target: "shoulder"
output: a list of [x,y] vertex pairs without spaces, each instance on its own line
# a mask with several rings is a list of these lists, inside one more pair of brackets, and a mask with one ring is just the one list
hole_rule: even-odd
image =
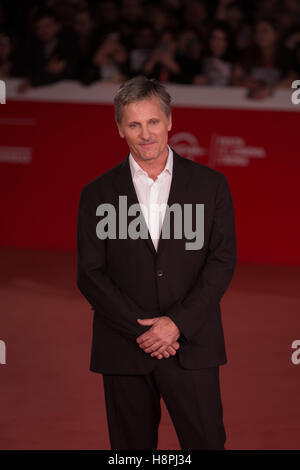
[[122,162],[116,165],[90,181],[83,187],[81,191],[81,195],[91,196],[112,187],[114,181],[120,170],[124,165],[124,159]]
[[174,158],[178,160],[178,162],[184,165],[186,169],[192,173],[195,177],[203,179],[209,183],[214,183],[219,184],[226,179],[224,174],[214,169],[179,155],[172,148],[173,152]]

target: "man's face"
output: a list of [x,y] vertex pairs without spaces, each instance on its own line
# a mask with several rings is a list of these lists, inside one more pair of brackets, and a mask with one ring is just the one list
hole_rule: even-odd
[[132,154],[137,160],[144,161],[155,161],[164,155],[167,149],[168,133],[171,129],[172,125],[171,116],[168,118],[162,108],[159,98],[155,96],[129,104],[123,107],[123,114],[121,124],[117,126],[121,137],[126,139],[127,143]]
[[74,20],[74,26],[73,26],[76,33],[84,35],[89,33],[91,31],[92,27],[92,23],[91,18],[88,12],[84,11],[82,12],[78,12]]
[[50,17],[45,17],[43,18],[42,18],[36,23],[35,28],[36,35],[38,39],[45,43],[48,42],[52,41],[57,35],[59,29],[59,25],[56,22],[54,18]]

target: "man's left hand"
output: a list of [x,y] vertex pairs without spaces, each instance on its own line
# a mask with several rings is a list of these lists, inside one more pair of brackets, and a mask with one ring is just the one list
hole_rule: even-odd
[[180,331],[176,324],[167,316],[161,316],[153,318],[145,319],[137,319],[138,323],[144,326],[152,326],[149,330],[138,337],[136,341],[143,350],[147,353],[151,353],[152,358],[153,357],[157,356],[167,349],[168,347],[178,339],[180,335]]

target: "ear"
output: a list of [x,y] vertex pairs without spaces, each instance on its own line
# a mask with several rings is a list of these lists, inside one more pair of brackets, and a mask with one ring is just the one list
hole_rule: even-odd
[[168,126],[168,130],[169,132],[172,128],[172,114],[170,114],[169,119]]
[[122,129],[121,125],[119,124],[117,124],[118,129],[120,137],[123,138],[125,137],[123,132]]

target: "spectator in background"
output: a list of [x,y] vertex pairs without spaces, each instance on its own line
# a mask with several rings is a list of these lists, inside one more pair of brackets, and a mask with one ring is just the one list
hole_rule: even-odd
[[295,78],[300,76],[300,43],[299,41],[296,47],[294,53],[295,51],[294,58],[294,69],[296,73],[296,77]]
[[143,15],[142,5],[140,0],[122,0],[121,3],[121,18],[122,22],[125,22],[129,24],[133,24],[137,25],[142,19]]
[[45,0],[45,6],[46,8],[54,10],[58,19],[60,23],[63,27],[72,27],[73,22],[76,11],[88,8],[90,1],[88,0]]
[[287,48],[279,44],[279,35],[275,24],[272,19],[266,18],[262,18],[256,22],[254,33],[254,43],[243,51],[233,73],[233,84],[248,87],[250,98],[260,99],[271,95],[274,87],[290,87],[292,81],[295,77],[295,72],[293,72],[292,61],[291,55]]
[[72,28],[74,20],[76,9],[83,5],[81,0],[77,1],[69,0],[56,0],[52,1],[47,0],[46,3],[46,7],[52,9],[55,13],[57,19],[60,25],[64,28]]
[[214,14],[215,21],[225,21],[227,20],[228,8],[234,1],[235,0],[218,0]]
[[181,73],[180,67],[176,55],[176,48],[177,46],[175,38],[172,32],[166,30],[161,36],[159,41],[152,54],[149,60],[146,64],[144,68],[144,74],[150,78],[155,78],[161,82],[174,82],[178,81]]
[[86,9],[81,9],[76,12],[74,16],[73,28],[76,34],[80,53],[81,56],[87,55],[86,56],[90,55],[91,46],[93,43],[95,36],[96,28],[89,9],[85,8]]
[[82,83],[87,84],[89,83],[89,76],[88,72],[90,68],[90,64],[92,63],[92,59],[100,42],[100,33],[97,29],[91,13],[88,8],[83,8],[85,9],[80,9],[75,13],[74,18],[73,28],[75,32],[77,37],[79,58],[78,73],[78,78]]
[[205,55],[203,62],[203,74],[195,76],[193,83],[197,84],[203,84],[219,86],[231,85],[232,65],[233,56],[229,30],[225,22],[219,22],[213,26],[210,32],[208,46],[208,50]]
[[235,1],[228,4],[225,9],[225,20],[229,27],[231,36],[232,36],[236,49],[240,50],[243,49],[251,44],[252,34],[250,24],[246,20],[246,15],[244,11],[240,2]]
[[294,77],[299,79],[300,75],[300,26],[290,31],[286,36],[285,41],[285,45],[292,55],[293,63],[293,71],[294,69],[296,76]]
[[138,27],[142,22],[144,18],[143,12],[140,0],[122,0],[120,7],[120,26],[118,30],[122,39],[122,43],[128,51],[133,47],[133,41]]
[[129,53],[129,69],[131,77],[141,74],[147,62],[150,58],[153,48],[155,40],[154,33],[152,29],[149,25],[145,24],[140,27],[136,32],[135,36],[133,39],[133,45]]
[[0,28],[3,28],[5,24],[5,19],[4,10],[1,0],[0,1]]
[[74,33],[61,28],[61,26],[52,10],[43,10],[38,12],[34,19],[34,36],[29,42],[25,52],[24,75],[27,78],[19,86],[18,91],[23,92],[32,86],[36,86],[45,85],[68,79],[74,79],[77,77],[78,55],[78,48],[75,35]]
[[184,2],[181,0],[161,0],[160,3],[164,9],[168,10],[169,12],[172,11],[176,14],[176,13],[180,13],[182,6]]
[[269,18],[273,16],[279,9],[280,7],[281,0],[254,0],[252,8],[253,17],[253,21],[255,22],[261,18]]
[[285,39],[285,45],[289,50],[294,51],[297,46],[300,42],[300,25],[299,27],[294,29],[294,30],[289,31]]
[[300,26],[300,4],[299,0],[283,0],[283,3],[286,8],[297,18],[298,25]]
[[96,23],[98,27],[101,32],[103,38],[113,31],[120,31],[120,16],[119,9],[116,3],[112,0],[102,0],[97,4],[95,17],[96,19]]
[[202,0],[185,0],[183,16],[186,28],[192,29],[201,37],[206,37],[209,29],[210,20],[207,7],[207,3]]
[[14,76],[14,54],[13,56],[14,51],[13,40],[10,34],[6,32],[0,30],[0,78],[2,79]]
[[276,18],[276,22],[282,35],[291,30],[300,26],[300,0],[283,0],[281,7],[275,12]]
[[93,62],[88,73],[88,77],[89,83],[100,80],[103,81],[117,83],[126,79],[128,75],[128,54],[121,42],[119,33],[113,32],[106,36],[98,47],[93,57]]
[[201,75],[203,72],[203,43],[194,31],[189,29],[186,29],[181,32],[178,37],[177,56],[177,61],[180,67],[180,75],[178,81],[184,84],[192,84],[195,77]]
[[161,35],[162,33],[168,29],[168,18],[166,12],[159,7],[154,5],[148,4],[146,8],[146,17],[153,30],[157,36]]
[[180,30],[184,26],[183,23],[184,1],[182,0],[160,0],[159,4],[162,10],[166,16],[168,21],[166,27],[174,32]]

